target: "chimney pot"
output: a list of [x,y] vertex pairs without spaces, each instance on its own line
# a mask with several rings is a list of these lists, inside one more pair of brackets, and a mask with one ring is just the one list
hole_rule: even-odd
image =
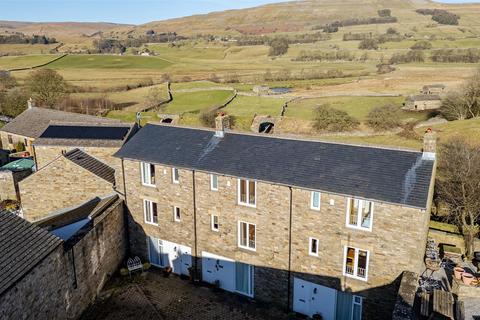
[[222,138],[224,137],[225,131],[226,130],[230,129],[230,124],[228,115],[221,113],[215,119],[215,136]]
[[436,156],[436,154],[437,134],[430,128],[428,128],[425,132],[423,143],[423,159],[430,160],[435,160]]

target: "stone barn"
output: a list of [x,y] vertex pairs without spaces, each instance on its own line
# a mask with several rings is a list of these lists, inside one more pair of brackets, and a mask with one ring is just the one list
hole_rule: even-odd
[[420,92],[421,94],[430,95],[439,95],[445,93],[446,86],[442,84],[433,84],[431,85],[425,85]]
[[404,103],[404,110],[418,111],[431,110],[440,109],[442,102],[440,96],[436,95],[423,94],[421,95],[415,95],[407,97]]

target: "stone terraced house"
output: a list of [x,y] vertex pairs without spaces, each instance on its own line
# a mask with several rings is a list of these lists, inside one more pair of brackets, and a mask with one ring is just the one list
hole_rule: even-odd
[[387,319],[391,316],[402,271],[420,272],[427,235],[435,172],[435,138],[433,133],[426,133],[423,152],[390,149],[237,133],[225,131],[225,118],[218,117],[216,130],[198,129],[148,124],[126,143],[115,156],[121,158],[125,187],[125,200],[129,213],[129,233],[131,252],[159,267],[171,267],[174,273],[196,276],[225,290],[263,301],[274,303],[309,316],[320,313],[324,319]]
[[33,142],[42,134],[52,121],[64,122],[87,123],[108,123],[113,124],[121,121],[112,119],[99,117],[44,108],[34,107],[29,103],[29,108],[15,118],[0,129],[0,137],[2,149],[9,150],[14,150],[19,142],[23,144],[26,150],[32,155],[34,155],[33,146]]
[[96,196],[104,196],[113,192],[123,195],[123,181],[121,161],[112,155],[138,130],[136,125],[120,123],[81,123],[51,122],[34,142],[33,146],[38,170],[33,174],[19,183],[20,197],[24,217],[30,221],[34,221],[42,217],[49,212],[72,206]]

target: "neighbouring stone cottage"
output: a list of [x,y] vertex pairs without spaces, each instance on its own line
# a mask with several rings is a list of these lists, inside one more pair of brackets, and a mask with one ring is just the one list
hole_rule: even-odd
[[413,95],[406,98],[403,109],[405,110],[416,111],[435,110],[440,108],[442,104],[441,96],[433,94],[423,94],[421,95]]
[[228,132],[224,130],[224,121],[218,120],[216,131],[148,124],[115,154],[122,159],[125,172],[126,196],[129,213],[130,244],[132,252],[160,267],[170,266],[176,274],[195,274],[205,282],[216,283],[220,288],[260,300],[278,304],[308,316],[320,314],[326,319],[387,319],[391,317],[401,276],[404,271],[420,272],[423,264],[423,251],[426,241],[435,173],[435,134],[426,134],[424,152],[360,146]]
[[30,103],[28,109],[15,118],[0,129],[0,137],[2,149],[19,151],[21,150],[16,150],[19,143],[24,146],[25,150],[34,155],[32,143],[45,131],[51,121],[94,123],[121,123],[117,120],[99,117],[50,109],[35,107]]
[[31,175],[34,169],[34,162],[32,159],[26,158],[13,161],[5,165],[0,168],[0,201],[7,200],[15,200],[19,201],[20,197],[18,183],[30,175]]
[[51,320],[76,319],[94,299],[105,283],[124,259],[126,249],[123,201],[116,195],[101,199],[96,198],[69,210],[52,214],[36,225],[10,213],[0,212],[0,247],[2,248],[0,258],[0,319],[24,319]]

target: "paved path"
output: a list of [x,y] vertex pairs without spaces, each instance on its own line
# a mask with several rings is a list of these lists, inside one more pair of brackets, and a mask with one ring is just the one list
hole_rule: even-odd
[[195,319],[238,320],[288,319],[292,319],[283,310],[257,302],[245,297],[201,285],[195,286],[188,280],[183,280],[173,274],[166,279],[158,270],[153,270],[131,277],[116,278],[109,282],[95,303],[82,315],[81,320],[117,319],[122,320],[154,319],[169,320],[190,320]]

